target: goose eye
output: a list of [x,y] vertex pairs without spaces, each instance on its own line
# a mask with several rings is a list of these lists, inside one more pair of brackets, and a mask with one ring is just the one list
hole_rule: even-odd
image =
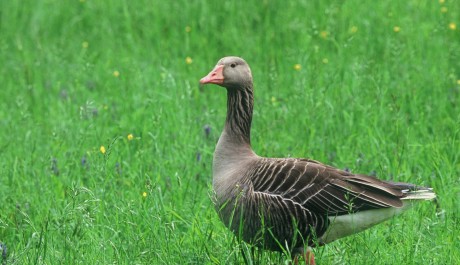
[[233,62],[230,66],[233,68],[237,67],[236,66],[235,62],[234,64]]

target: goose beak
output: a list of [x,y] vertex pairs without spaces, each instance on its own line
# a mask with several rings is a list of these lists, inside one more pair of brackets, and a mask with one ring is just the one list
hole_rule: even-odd
[[200,84],[204,85],[205,84],[213,84],[222,85],[224,80],[223,71],[224,65],[217,65],[211,72],[200,80]]

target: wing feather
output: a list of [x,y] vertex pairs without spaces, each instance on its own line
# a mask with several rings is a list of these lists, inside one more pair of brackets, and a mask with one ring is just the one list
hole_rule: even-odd
[[294,201],[303,207],[317,213],[329,215],[338,215],[365,210],[392,207],[401,207],[402,203],[401,199],[405,196],[402,191],[404,185],[397,185],[377,179],[373,177],[362,175],[357,175],[325,165],[313,160],[288,158],[289,159],[272,159],[266,158],[262,164],[267,163],[270,165],[261,165],[262,169],[257,173],[264,173],[263,175],[253,176],[255,178],[262,178],[263,180],[253,181],[255,191],[282,196],[281,198]]

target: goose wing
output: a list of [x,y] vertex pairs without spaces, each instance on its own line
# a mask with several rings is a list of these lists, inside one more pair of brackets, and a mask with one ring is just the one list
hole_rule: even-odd
[[354,174],[328,166],[314,160],[302,159],[273,159],[265,158],[261,163],[252,173],[252,184],[255,192],[276,196],[300,205],[307,210],[320,215],[340,215],[352,213],[365,210],[392,207],[401,207],[403,204],[401,200],[404,196],[403,190],[403,186],[379,180],[373,177]]

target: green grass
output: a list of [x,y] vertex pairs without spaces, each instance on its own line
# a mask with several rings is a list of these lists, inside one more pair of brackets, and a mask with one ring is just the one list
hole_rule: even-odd
[[[226,93],[217,86],[198,87],[198,80],[210,71],[219,58],[228,55],[242,56],[251,65],[255,81],[255,115],[253,125],[253,147],[259,155],[310,157],[338,167],[364,173],[375,172],[379,178],[411,182],[433,187],[438,194],[439,207],[428,202],[401,216],[362,233],[316,249],[317,264],[460,264],[460,3],[456,1],[305,1],[296,4],[283,1],[218,2],[212,1],[29,1],[0,1],[0,155],[0,242],[7,246],[6,256],[0,256],[2,264],[236,264],[243,262],[239,244],[219,220],[210,200],[212,153],[224,122]],[[250,261],[256,264],[278,264],[288,262],[287,258],[276,253],[263,252]],[[206,125],[211,128],[208,138],[203,129]],[[190,65],[185,62],[187,55],[194,61]],[[302,65],[299,71],[294,70],[295,63]],[[100,146],[107,148],[105,155],[100,152]]]

